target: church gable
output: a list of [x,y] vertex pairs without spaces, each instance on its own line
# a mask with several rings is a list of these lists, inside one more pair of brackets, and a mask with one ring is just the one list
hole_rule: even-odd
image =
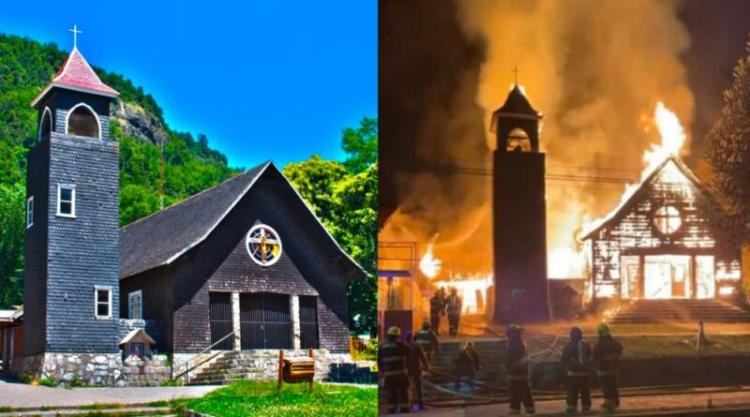
[[606,239],[619,239],[625,246],[652,247],[677,245],[687,247],[714,247],[714,242],[707,230],[708,224],[707,211],[713,203],[708,192],[684,163],[675,156],[666,160],[635,188],[629,190],[618,207],[600,221],[585,234],[585,239],[601,240]]

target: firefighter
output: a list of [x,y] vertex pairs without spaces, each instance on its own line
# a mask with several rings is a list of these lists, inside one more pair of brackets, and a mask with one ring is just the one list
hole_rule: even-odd
[[422,384],[422,370],[429,370],[429,363],[424,351],[419,343],[415,334],[413,339],[411,333],[407,333],[405,339],[412,351],[413,356],[408,371],[412,386],[412,399],[411,403],[419,410],[423,410],[424,408]]
[[422,329],[415,334],[414,339],[416,342],[422,349],[428,361],[432,362],[433,353],[439,353],[440,347],[438,339],[436,334],[431,327],[430,321],[425,320],[422,325]]
[[520,326],[511,323],[506,330],[507,343],[506,350],[505,365],[509,380],[510,406],[510,410],[509,415],[516,415],[520,414],[522,403],[526,411],[526,415],[535,413],[534,401],[532,395],[529,383],[529,362],[526,347],[522,337],[522,330]]
[[458,332],[459,322],[461,311],[462,306],[460,297],[457,294],[457,288],[451,288],[451,292],[446,302],[446,309],[448,317],[449,327],[449,337],[456,337]]
[[389,413],[405,412],[406,413],[410,412],[408,393],[409,387],[408,368],[410,367],[413,356],[412,349],[406,344],[397,339],[401,336],[401,329],[397,326],[393,326],[388,329],[386,339],[379,347],[378,358],[379,375],[383,380],[383,389],[386,394],[389,407]]
[[[460,350],[456,357],[455,362],[456,373],[458,376],[467,378],[470,391],[473,390],[473,383],[476,371],[480,369],[480,358],[472,342],[467,342],[465,346]],[[458,378],[455,382],[456,391],[459,389],[459,381]]]
[[583,413],[591,410],[590,382],[590,371],[591,349],[588,343],[583,339],[583,335],[581,329],[577,327],[573,327],[570,331],[570,342],[564,346],[562,353],[562,364],[567,373],[567,381],[566,412],[576,412],[579,394]]
[[603,408],[608,411],[613,411],[617,409],[620,403],[617,382],[618,363],[622,353],[622,345],[611,336],[609,327],[603,323],[598,326],[598,339],[593,351],[593,359],[596,363],[597,367],[597,373],[601,386],[604,399]]
[[439,335],[440,323],[441,315],[443,315],[445,310],[444,298],[441,293],[442,289],[438,289],[430,299],[430,318],[431,326],[435,333],[435,334]]

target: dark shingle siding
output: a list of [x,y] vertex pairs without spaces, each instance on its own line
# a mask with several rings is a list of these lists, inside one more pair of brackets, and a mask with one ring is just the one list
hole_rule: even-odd
[[[278,173],[262,176],[254,187],[203,243],[183,256],[174,267],[175,312],[174,317],[174,351],[179,352],[195,352],[210,346],[209,311],[209,291],[271,292],[288,294],[317,295],[319,299],[319,319],[321,346],[335,352],[345,352],[348,348],[348,311],[346,291],[348,280],[342,266],[341,254],[326,243],[330,240],[320,229],[302,202]],[[282,258],[274,265],[264,268],[254,263],[245,251],[244,241],[247,231],[258,222],[265,223],[275,228],[281,236],[284,247]]]
[[48,181],[49,141],[44,141],[31,150],[28,155],[27,180],[27,197],[34,196],[34,225],[26,230],[25,241],[24,298],[24,322],[23,343],[25,355],[32,355],[44,352],[46,343],[46,292],[47,284],[46,266],[47,250],[46,246],[47,238],[47,212],[48,202],[47,197]]
[[[50,178],[48,192],[51,203],[47,211],[49,221],[47,335],[47,352],[117,352],[119,339],[117,340],[119,303],[118,280],[119,276],[118,249],[119,230],[118,221],[118,147],[116,142],[76,137],[72,138],[56,134],[52,137],[50,151]],[[56,216],[57,186],[61,184],[75,184],[75,219]],[[94,296],[95,286],[109,286],[112,290],[112,319],[96,320],[94,312]]]

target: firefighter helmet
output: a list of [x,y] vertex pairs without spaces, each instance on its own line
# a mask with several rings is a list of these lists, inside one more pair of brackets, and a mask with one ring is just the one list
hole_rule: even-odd
[[601,323],[597,328],[597,331],[599,335],[603,336],[608,335],[610,334],[610,330],[609,326],[605,323]]
[[391,336],[395,336],[397,337],[401,335],[401,329],[397,326],[392,326],[388,329],[387,334],[387,335]]

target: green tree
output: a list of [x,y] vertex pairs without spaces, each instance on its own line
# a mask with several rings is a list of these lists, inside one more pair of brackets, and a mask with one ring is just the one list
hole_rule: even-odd
[[[736,243],[750,241],[750,221],[750,56],[745,56],[739,60],[734,69],[732,86],[723,93],[725,103],[721,115],[712,128],[707,137],[708,141],[706,157],[712,169],[713,177],[711,187],[718,199],[723,210],[722,214],[715,217],[715,225],[732,241]],[[750,42],[747,49],[750,53]]]
[[[331,160],[325,160],[316,154],[306,161],[287,164],[284,168],[284,173],[303,198],[346,252],[368,273],[366,278],[353,280],[348,289],[348,299],[350,310],[350,321],[353,331],[377,333],[377,284],[376,279],[377,221],[378,187],[377,153],[371,154],[372,147],[356,145],[348,148],[349,158],[343,163]],[[354,129],[345,129],[342,138],[342,146],[364,143],[371,140],[372,134],[353,134]],[[376,125],[375,119],[364,118],[359,130],[372,132]],[[353,139],[356,135],[361,139]],[[366,137],[371,139],[359,140]]]
[[359,320],[352,320],[353,331],[376,334],[377,328],[377,278],[376,274],[377,260],[377,221],[378,199],[378,172],[377,165],[372,164],[365,171],[344,178],[337,184],[334,196],[338,204],[333,216],[337,224],[335,236],[344,249],[367,271],[367,278],[352,281],[348,290],[349,305],[352,310],[352,319],[358,315]]
[[19,183],[11,185],[0,184],[0,307],[8,307],[14,304],[20,304],[23,286],[22,282],[24,258],[24,245],[23,240],[25,228],[25,186]]
[[344,163],[350,173],[356,174],[365,170],[370,166],[377,162],[378,154],[378,122],[376,118],[364,117],[357,128],[347,128],[342,131],[342,147],[348,156]]

